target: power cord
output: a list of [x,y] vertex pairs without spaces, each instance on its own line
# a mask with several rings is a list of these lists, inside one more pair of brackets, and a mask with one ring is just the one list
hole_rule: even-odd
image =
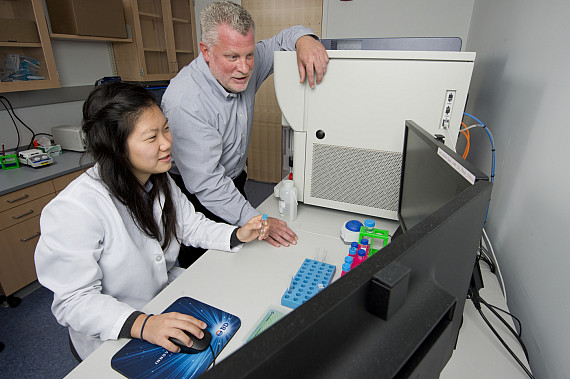
[[[479,124],[472,125],[462,130],[467,131],[472,128],[479,127],[483,127],[486,132],[489,138],[491,146],[492,160],[490,179],[490,182],[494,182],[495,174],[495,152],[494,139],[491,132],[487,126],[481,121],[476,117],[468,113],[464,112],[463,114],[471,118],[479,123]],[[491,199],[490,198],[489,202],[483,225],[483,228],[486,224],[486,222],[489,211]]]
[[495,172],[495,151],[494,140],[492,134],[487,126],[481,121],[476,117],[468,113],[464,112],[464,115],[468,116],[477,122],[478,122],[478,124],[472,125],[464,129],[461,129],[465,131],[475,127],[483,127],[486,132],[490,140],[491,145],[492,159],[492,163],[490,179],[491,182],[494,182]]
[[[492,256],[492,258],[485,254],[489,260],[484,262],[491,263],[488,261],[494,262],[494,264],[490,264],[491,269],[494,274],[495,272],[495,268],[498,273],[497,276],[501,283],[501,287],[505,298],[507,298],[506,287],[503,280],[503,276],[500,269],[498,262],[494,253],[493,248],[485,230],[485,227],[490,207],[491,198],[489,202],[483,225],[482,234],[486,244]],[[472,128],[480,127],[484,129],[488,136],[491,144],[492,161],[490,177],[490,182],[494,182],[495,176],[495,150],[494,139],[492,134],[490,130],[480,119],[475,116],[465,112],[463,114],[478,122],[478,124],[472,125],[461,130],[466,132]]]
[[[6,110],[11,119],[16,130],[17,136],[17,142],[15,151],[17,155],[20,144],[20,135],[18,127],[14,117],[25,127],[31,132],[32,136],[29,144],[28,145],[28,150],[33,146],[33,142],[36,136],[41,135],[46,135],[51,136],[51,134],[43,133],[36,133],[25,123],[21,120],[15,112],[11,103],[5,96],[0,96],[0,101]],[[6,102],[8,105],[7,107]]]
[[12,108],[9,102],[4,96],[0,96],[0,102],[4,107],[5,108],[7,113],[10,117],[15,128],[17,135],[17,140],[15,152],[17,156],[19,145],[21,140],[20,138],[20,134],[16,121],[15,121],[13,116],[10,112],[8,107],[4,102],[4,98]]
[[488,303],[479,295],[479,291],[473,287],[471,285],[468,292],[468,299],[471,299],[475,307],[484,321],[493,333],[505,348],[530,378],[534,379],[534,377],[524,364],[512,350],[489,321],[482,310],[481,304],[485,305],[511,332],[520,344],[527,360],[529,360],[528,352],[524,343],[519,332],[518,334],[495,309],[499,310],[515,318],[519,326],[519,330],[522,330],[522,328],[520,320],[508,312]]
[[490,240],[486,232],[485,228],[483,228],[482,233],[485,245],[487,246],[488,250],[491,254],[491,260],[494,262],[496,270],[496,275],[500,283],[504,298],[508,299],[506,288],[506,286],[504,282],[504,278],[502,272],[492,245]]
[[[511,313],[493,305],[488,303],[482,298],[480,296],[480,301],[499,318],[504,322],[504,319],[498,315],[496,311],[500,311],[506,314],[515,319],[518,326],[519,332],[515,331],[508,323],[504,323],[518,340],[520,340],[522,333],[522,325],[520,320],[516,316]],[[529,357],[528,352],[525,345],[521,342],[522,346],[525,356],[528,361]]]
[[488,255],[488,251],[487,250],[483,245],[482,239],[481,238],[479,245],[479,255],[477,256],[477,260],[485,262],[488,265],[491,272],[491,273],[495,274],[496,270],[495,264]]

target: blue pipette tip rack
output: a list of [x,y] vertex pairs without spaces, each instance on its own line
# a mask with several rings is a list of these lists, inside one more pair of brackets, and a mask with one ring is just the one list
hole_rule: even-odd
[[321,290],[330,284],[336,270],[336,266],[321,262],[306,258],[291,282],[289,287],[282,297],[281,302],[282,305],[295,309],[315,295]]

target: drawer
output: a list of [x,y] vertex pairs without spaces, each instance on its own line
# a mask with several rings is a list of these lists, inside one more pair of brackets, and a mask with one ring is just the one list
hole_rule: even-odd
[[54,188],[51,180],[50,180],[19,190],[0,196],[0,212],[10,209],[34,200],[52,193],[54,192]]
[[48,195],[7,210],[3,212],[0,212],[0,230],[10,227],[41,214],[43,207],[56,196],[52,193]]
[[53,182],[53,186],[56,192],[58,192],[62,190],[71,182],[82,174],[85,170],[80,170],[73,172],[56,178],[52,180]]
[[39,215],[9,228],[0,231],[0,266],[0,283],[6,295],[9,295],[33,282],[37,279],[34,261],[34,251],[40,236]]

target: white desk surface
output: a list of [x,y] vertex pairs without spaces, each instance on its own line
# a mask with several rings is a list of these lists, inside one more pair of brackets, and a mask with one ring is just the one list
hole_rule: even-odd
[[[233,253],[211,250],[206,253],[187,269],[185,273],[172,283],[143,308],[143,312],[159,314],[179,297],[188,296],[238,316],[243,324],[216,360],[217,363],[241,347],[270,305],[280,306],[280,300],[291,280],[305,258],[322,260],[326,249],[326,262],[338,266],[333,281],[340,277],[340,267],[348,251],[348,246],[343,244],[339,237],[340,227],[346,220],[368,218],[361,215],[307,205],[299,204],[297,221],[287,223],[300,239],[296,246],[276,248],[263,241],[254,241],[245,245],[239,252]],[[524,373],[507,353],[484,323],[469,300],[464,313],[464,322],[459,337],[458,348],[442,373],[441,378],[468,378],[493,377],[510,378],[521,377]],[[107,341],[69,374],[67,378],[123,377],[111,368],[110,362],[112,357],[129,340],[124,339],[115,341]],[[490,303],[505,309],[506,305],[494,275],[485,273],[484,278],[485,287],[480,293]],[[271,196],[257,209],[273,217],[278,217],[277,199]],[[501,329],[510,346],[524,360],[524,356],[516,341],[504,332],[505,328],[496,320],[493,324]],[[374,218],[377,228],[389,230],[391,234],[397,227],[396,221]]]

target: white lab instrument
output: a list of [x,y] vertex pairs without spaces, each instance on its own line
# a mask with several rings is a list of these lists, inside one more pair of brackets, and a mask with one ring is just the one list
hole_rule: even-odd
[[359,242],[360,229],[364,225],[360,221],[356,220],[348,220],[350,221],[343,222],[340,229],[340,238],[345,244],[349,245],[353,242]]
[[27,165],[35,168],[44,166],[50,164],[54,162],[52,157],[48,154],[38,149],[32,149],[18,152],[18,159],[21,164]]
[[405,120],[413,120],[432,134],[444,135],[447,146],[455,149],[472,73],[475,56],[473,52],[405,51],[378,51],[338,50],[328,52],[330,60],[323,81],[312,89],[306,83],[300,83],[295,52],[275,52],[275,89],[284,124],[292,128],[293,181],[298,192],[296,198],[304,203],[392,219],[397,219],[400,180],[401,158],[403,149]]
[[80,126],[64,125],[52,127],[52,133],[55,143],[60,145],[62,149],[74,151],[81,152],[85,151],[87,147],[86,138],[85,134]]

